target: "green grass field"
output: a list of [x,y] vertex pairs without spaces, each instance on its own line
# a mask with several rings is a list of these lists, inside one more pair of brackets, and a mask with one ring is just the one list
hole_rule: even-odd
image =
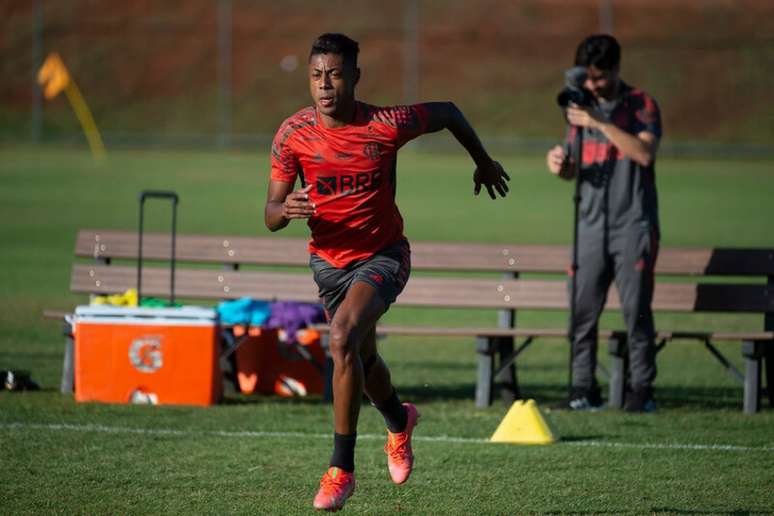
[[[311,501],[331,450],[332,418],[330,407],[317,398],[293,400],[229,395],[223,404],[212,408],[82,405],[58,393],[63,339],[59,323],[41,319],[43,308],[67,309],[86,300],[67,291],[75,232],[82,227],[136,229],[138,192],[142,189],[173,189],[181,195],[179,231],[210,234],[265,235],[262,219],[268,161],[265,154],[143,151],[112,151],[104,164],[94,164],[87,152],[62,148],[0,147],[0,368],[28,369],[43,390],[24,393],[0,392],[0,513],[199,514],[305,514],[311,512]],[[358,489],[344,510],[354,514],[523,514],[527,513],[652,514],[771,514],[774,510],[774,412],[766,405],[761,414],[741,415],[741,388],[698,343],[671,343],[659,354],[657,388],[660,411],[651,415],[632,415],[610,410],[594,414],[554,412],[547,414],[563,440],[551,446],[494,445],[486,442],[508,409],[501,402],[481,411],[472,404],[476,365],[472,342],[462,339],[391,338],[380,345],[403,398],[417,403],[423,416],[416,434],[417,469],[408,484],[396,488],[389,482],[382,450],[384,426],[374,409],[363,408],[357,452]],[[400,161],[398,197],[410,239],[532,243],[570,243],[571,231],[571,187],[548,175],[539,156],[501,158],[512,177],[510,198],[496,202],[472,197],[471,164],[464,156],[419,153],[407,148]],[[771,161],[663,160],[657,164],[664,246],[774,246]],[[523,393],[545,407],[562,396],[567,378],[566,343],[551,340],[537,342],[519,360],[519,375]],[[416,321],[462,324],[491,324],[495,315],[485,312],[426,311],[395,308],[385,317],[389,322]],[[697,317],[670,315],[657,319],[658,326],[761,330],[764,321],[754,316]],[[523,323],[563,326],[565,314],[520,313]],[[166,208],[150,205],[150,230],[166,230]],[[719,347],[740,367],[739,344],[729,343]],[[304,224],[292,224],[283,235],[306,236]],[[606,326],[621,326],[618,313],[604,317]],[[605,346],[600,346],[600,363],[607,364]]]

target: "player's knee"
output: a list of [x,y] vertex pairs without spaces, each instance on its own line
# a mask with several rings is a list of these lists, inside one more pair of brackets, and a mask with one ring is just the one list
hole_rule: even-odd
[[344,321],[344,322],[334,320],[331,324],[329,336],[329,349],[334,361],[343,360],[353,360],[356,355],[356,344],[352,338],[353,330],[353,326]]

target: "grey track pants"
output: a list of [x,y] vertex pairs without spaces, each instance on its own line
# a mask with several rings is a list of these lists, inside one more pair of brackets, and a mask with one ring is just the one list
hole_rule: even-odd
[[[652,230],[648,227],[636,227],[615,233],[596,232],[582,226],[579,229],[578,265],[576,284],[575,333],[572,362],[573,388],[588,389],[596,386],[595,372],[597,360],[598,322],[606,302],[609,288],[614,279],[618,291],[628,335],[628,346],[630,370],[630,383],[633,389],[651,387],[656,375],[654,322],[651,307],[654,284],[653,272],[658,252],[658,243]],[[572,289],[572,277],[569,284]]]

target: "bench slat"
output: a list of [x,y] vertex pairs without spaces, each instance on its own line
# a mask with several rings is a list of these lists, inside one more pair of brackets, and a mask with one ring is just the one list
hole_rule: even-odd
[[[455,278],[417,277],[410,280],[404,292],[398,299],[398,305],[461,308],[532,309],[568,309],[567,289],[564,281],[465,279]],[[209,269],[178,269],[176,277],[176,296],[181,297],[219,299],[230,299],[247,296],[259,299],[276,299],[317,302],[317,290],[310,273],[285,273],[254,271],[224,271]],[[694,312],[774,312],[774,292],[765,285],[660,283],[656,286],[653,305],[655,311]],[[136,286],[136,269],[132,267],[76,264],[71,275],[71,290],[79,292],[119,293]],[[143,272],[143,294],[163,297],[169,294],[169,269],[148,266]],[[620,309],[620,302],[616,290],[611,288],[608,298],[607,309]]]
[[[546,272],[565,271],[569,252],[565,246],[519,246],[513,250],[499,245],[483,244],[419,243],[412,247],[412,266],[416,269],[442,270],[494,271],[528,270]],[[309,261],[306,240],[293,238],[237,237],[223,237],[181,234],[176,237],[176,256],[180,261],[248,264],[257,265],[286,265],[307,266]],[[136,259],[138,252],[138,238],[136,233],[124,231],[81,230],[78,234],[75,249],[76,256],[99,259],[104,258]],[[143,239],[143,256],[150,260],[168,260],[171,255],[171,243],[169,234],[147,233]]]
[[[564,273],[570,264],[570,250],[568,246],[556,245],[531,245],[425,242],[414,242],[412,246],[412,267],[419,270],[530,272],[541,273]],[[182,234],[177,236],[176,253],[178,260],[203,263],[307,266],[309,259],[306,240],[295,238],[222,236]],[[716,275],[763,276],[774,275],[774,249],[743,249],[721,248],[711,249],[665,248],[660,251],[656,269],[657,274],[688,275]],[[126,231],[80,230],[74,247],[76,256],[90,258],[137,259],[137,233]],[[169,234],[147,233],[143,241],[143,256],[150,260],[169,260],[171,244]]]
[[[540,337],[567,338],[567,330],[560,328],[505,328],[483,327],[430,327],[379,325],[376,330],[377,335],[386,336],[391,335],[414,336],[449,336],[472,337],[482,336],[491,337]],[[656,336],[657,340],[664,339],[670,340],[681,339],[709,339],[715,341],[740,341],[744,340],[763,341],[774,341],[774,331],[764,332],[699,332],[677,331],[659,331]],[[599,338],[606,339],[615,334],[613,330],[599,330]],[[325,325],[314,325],[315,329],[326,333],[329,327]]]
[[[308,265],[309,257],[305,240],[298,239],[235,237],[222,237],[199,235],[177,235],[175,255],[178,260],[199,263],[297,265]],[[80,257],[103,258],[138,259],[138,233],[123,231],[80,230],[76,241],[75,254]],[[170,234],[148,233],[143,236],[143,257],[152,260],[169,260],[171,255],[171,239]]]
[[[411,280],[397,302],[402,305],[468,308],[518,308],[539,307],[560,309],[567,307],[566,292],[563,282],[531,281],[509,281],[417,277]],[[316,302],[318,298],[317,289],[310,273],[285,273],[254,271],[223,271],[208,269],[178,269],[176,276],[176,296],[198,298],[229,299],[247,296],[259,299],[279,299]],[[119,293],[136,286],[136,267],[75,264],[71,276],[71,290],[78,292]],[[143,295],[166,297],[169,293],[169,270],[156,267],[148,267],[143,270]]]
[[[176,274],[176,297],[204,299],[232,299],[247,296],[259,299],[270,299],[279,298],[310,302],[318,302],[317,290],[310,275],[252,271],[248,272],[222,271],[207,269],[177,269]],[[71,290],[78,292],[99,293],[120,293],[130,288],[136,288],[136,268],[123,266],[106,266],[77,264],[73,268],[71,279]],[[169,297],[170,275],[169,270],[149,267],[143,270],[143,280],[142,291],[143,295],[162,297]]]

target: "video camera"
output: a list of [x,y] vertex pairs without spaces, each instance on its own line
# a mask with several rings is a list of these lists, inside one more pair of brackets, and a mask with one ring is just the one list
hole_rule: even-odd
[[569,69],[565,72],[565,88],[557,95],[557,102],[563,109],[568,107],[571,103],[581,107],[589,107],[595,104],[595,100],[593,94],[583,86],[587,78],[587,72],[585,67],[581,66],[576,66]]

